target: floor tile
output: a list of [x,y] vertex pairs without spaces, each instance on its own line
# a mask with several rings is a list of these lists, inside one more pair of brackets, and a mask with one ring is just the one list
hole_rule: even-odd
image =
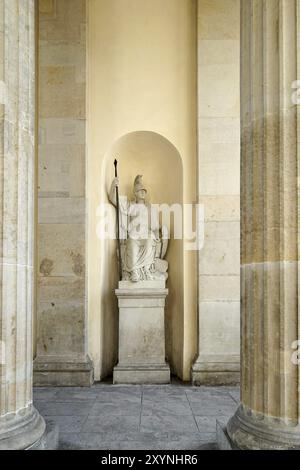
[[182,416],[193,414],[189,403],[186,397],[174,397],[167,397],[160,398],[156,397],[148,398],[143,398],[142,407],[142,412],[144,416],[150,416],[156,413],[163,414],[180,415],[184,415]]
[[98,401],[94,404],[90,411],[90,416],[112,415],[121,416],[140,416],[141,410],[141,401],[138,401],[135,403],[129,401],[125,402],[123,399],[121,402],[109,403]]
[[109,415],[93,416],[89,415],[81,431],[90,433],[95,432],[97,433],[102,432],[111,432],[115,431],[119,434],[123,434],[125,438],[127,432],[135,432],[139,431],[140,417],[138,416],[113,416]]
[[35,404],[36,407],[41,414],[45,416],[87,416],[93,405],[94,401],[85,400],[79,401],[74,402],[56,402],[52,401],[48,402],[40,401],[36,401]]
[[63,450],[119,450],[119,442],[112,442],[103,441],[101,433],[99,436],[97,433],[77,433],[79,434],[62,433],[60,436],[60,449]]
[[220,416],[216,417],[212,416],[195,416],[195,419],[200,433],[211,433],[216,434],[216,422],[217,420],[221,422],[222,423],[227,424],[228,420],[228,416]]
[[57,388],[34,388],[33,392],[33,396],[34,400],[44,400],[48,401],[51,400],[55,400],[59,391],[59,389]]
[[237,406],[233,399],[226,401],[202,399],[191,403],[190,404],[192,411],[195,416],[229,416],[233,415],[236,410]]
[[236,402],[238,405],[240,402],[240,390],[231,390],[230,393],[230,395]]
[[59,427],[59,432],[62,433],[77,433],[81,432],[83,424],[87,418],[86,416],[52,416],[47,418],[47,421],[58,425]]
[[89,400],[96,400],[98,397],[99,391],[95,388],[60,388],[62,389],[58,389],[55,397],[56,401],[61,401],[68,402],[66,401]]
[[195,387],[179,383],[170,385],[116,386],[109,383],[96,384],[90,388],[34,388],[34,405],[51,422],[58,424],[60,429],[60,449],[131,450],[216,450],[216,419],[225,424],[237,408],[239,400],[239,387]]
[[146,416],[142,414],[141,421],[141,432],[157,431],[159,430],[163,432],[174,431],[182,434],[187,433],[197,433],[198,429],[194,417],[191,415],[187,415],[183,418],[175,413],[163,414],[158,412],[154,412],[151,416]]

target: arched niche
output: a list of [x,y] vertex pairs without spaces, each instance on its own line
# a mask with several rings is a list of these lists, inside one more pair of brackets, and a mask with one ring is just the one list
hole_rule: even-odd
[[[111,147],[105,156],[103,163],[104,167],[102,173],[105,179],[106,196],[114,176],[114,158],[118,159],[118,171],[120,179],[120,194],[133,199],[133,181],[137,174],[143,175],[143,181],[148,190],[148,202],[156,204],[166,204],[170,205],[183,203],[183,172],[181,156],[173,144],[161,135],[154,132],[144,131],[137,131],[125,135],[118,139]],[[166,307],[166,347],[167,357],[174,374],[179,373],[182,367],[183,341],[183,241],[173,239],[173,222],[170,227],[171,238],[166,258],[169,262],[169,278],[167,284],[169,291]],[[106,240],[102,247],[102,269],[106,274],[102,287],[102,305],[103,331],[102,338],[103,347],[102,351],[104,358],[108,352],[107,348],[116,348],[114,358],[117,354],[116,334],[117,328],[117,306],[114,291],[118,281],[116,254],[116,242]],[[109,212],[113,228],[116,224],[115,211],[112,206]]]

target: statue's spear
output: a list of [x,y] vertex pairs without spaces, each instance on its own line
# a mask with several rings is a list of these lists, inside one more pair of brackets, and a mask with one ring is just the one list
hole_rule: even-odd
[[[120,233],[120,215],[119,208],[120,210],[119,197],[119,189],[117,185],[116,188],[116,201],[117,221],[117,236],[118,254],[119,274],[119,279],[122,280],[122,264],[121,254]],[[118,171],[117,169],[118,163],[118,162],[115,158],[114,164],[115,168],[115,176],[117,179],[118,175]]]

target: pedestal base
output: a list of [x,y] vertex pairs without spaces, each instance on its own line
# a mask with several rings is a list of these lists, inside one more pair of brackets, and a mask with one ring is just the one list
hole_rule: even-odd
[[300,450],[300,425],[291,424],[289,425],[283,420],[260,415],[255,415],[252,411],[241,405],[228,423],[226,432],[230,440],[232,447],[244,450]]
[[144,281],[135,283],[124,281],[119,283],[119,289],[115,291],[118,298],[119,310],[119,363],[114,369],[113,378],[114,384],[163,384],[170,383],[170,369],[165,360],[165,301],[168,291],[165,287],[165,281]]
[[166,364],[167,365],[139,366],[127,366],[129,367],[119,365],[114,368],[113,379],[113,384],[166,384],[170,383],[170,367]]
[[15,414],[8,414],[0,419],[0,450],[25,450],[33,446],[40,441],[46,430],[46,424],[44,420],[37,410],[32,406],[31,406]]
[[93,383],[93,364],[89,357],[77,359],[75,358],[70,359],[62,357],[63,358],[55,357],[36,357],[33,367],[34,371],[33,375],[34,387],[54,387],[58,386],[73,387],[90,387]]
[[192,368],[192,381],[193,385],[217,386],[224,385],[232,386],[240,384],[240,364],[238,361],[234,362],[213,362],[199,361],[199,358],[194,364]]

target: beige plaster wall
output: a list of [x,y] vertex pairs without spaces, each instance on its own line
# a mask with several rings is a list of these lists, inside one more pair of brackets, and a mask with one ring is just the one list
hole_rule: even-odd
[[[107,157],[110,160],[112,146],[123,136],[134,131],[149,131],[161,135],[176,148],[182,160],[182,198],[184,202],[196,202],[196,18],[196,0],[89,0],[88,31],[88,180],[87,188],[88,208],[88,289],[89,323],[89,351],[94,362],[96,380],[112,372],[116,357],[116,345],[117,323],[115,310],[109,306],[114,305],[114,289],[116,285],[116,264],[112,258],[108,260],[105,244],[97,238],[96,229],[100,219],[95,216],[99,202],[107,202],[106,194],[108,181],[112,175],[106,172]],[[187,381],[190,377],[190,368],[197,351],[197,253],[184,251],[180,269],[182,277],[181,289],[178,293],[182,306],[179,313],[170,312],[169,316],[178,315],[178,323],[173,324],[173,336],[176,340],[176,348],[169,349],[173,371]],[[157,164],[154,168],[145,168],[145,179],[148,171],[150,181],[155,182],[154,174],[168,170],[153,157]],[[178,183],[172,176],[172,167],[166,176],[165,185],[170,187]],[[122,175],[126,188],[132,183],[132,173],[126,170]],[[162,188],[159,198],[166,193]],[[134,170],[139,166],[136,160]],[[111,168],[114,161],[109,162]]]
[[203,369],[208,371],[214,368],[217,363],[223,363],[224,371],[237,368],[239,361],[240,285],[240,221],[240,113],[239,82],[240,70],[239,59],[240,37],[240,0],[198,0],[198,117],[199,135],[198,139],[199,163],[199,195],[205,211],[205,241],[199,259],[199,362],[204,364]]
[[37,288],[38,356],[78,357],[84,354],[86,340],[85,335],[85,231],[86,227],[85,194],[86,116],[86,42],[85,38],[86,20],[86,0],[39,0],[39,92],[38,203],[38,271]]
[[[190,369],[198,351],[203,364],[214,364],[222,361],[238,366],[239,338],[239,0],[198,0],[198,41],[197,36],[197,0],[39,0],[39,75],[39,122],[40,126],[39,155],[38,297],[37,301],[38,317],[46,318],[41,345],[53,354],[83,351],[86,338],[85,317],[85,302],[88,307],[88,349],[94,361],[96,381],[111,373],[117,358],[117,311],[114,291],[117,281],[114,243],[107,244],[97,238],[98,204],[107,201],[107,190],[113,174],[113,159],[115,155],[120,159],[121,191],[129,195],[135,173],[143,172],[150,196],[157,202],[168,202],[174,199],[186,202],[197,202],[197,193],[205,209],[205,244],[199,259],[199,285],[197,285],[197,253],[185,251],[184,244],[170,244],[170,295],[167,305],[167,351],[173,372],[186,380],[190,379]],[[199,160],[197,164],[197,41],[198,45],[198,94]],[[85,6],[88,10],[87,65],[86,70]],[[78,320],[78,326],[68,338],[70,320]],[[87,97],[88,134],[86,139],[86,93]],[[88,217],[86,226],[85,195],[88,200]],[[173,170],[178,158],[180,170]],[[199,324],[197,324],[197,302],[199,309]],[[110,214],[114,223],[114,210]]]

